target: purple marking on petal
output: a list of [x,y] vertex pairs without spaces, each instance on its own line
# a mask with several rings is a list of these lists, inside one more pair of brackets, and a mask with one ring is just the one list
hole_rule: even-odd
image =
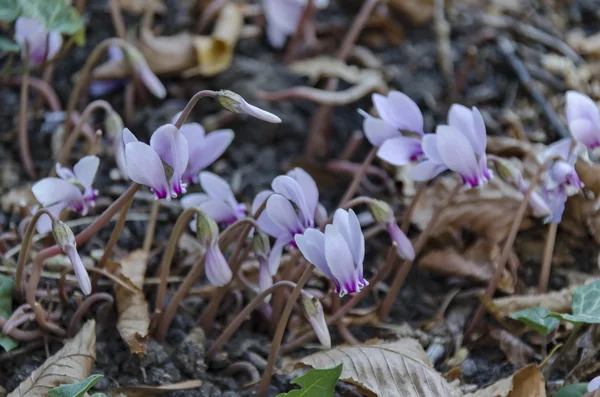
[[381,146],[377,152],[377,156],[389,163],[398,166],[402,166],[408,164],[418,158],[422,157],[423,153],[422,145],[420,140],[412,137],[400,136],[386,140]]

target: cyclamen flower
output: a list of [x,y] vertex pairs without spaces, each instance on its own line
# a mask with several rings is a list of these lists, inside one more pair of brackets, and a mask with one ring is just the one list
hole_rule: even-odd
[[[279,49],[283,47],[286,41],[287,37],[296,32],[302,15],[306,6],[306,0],[263,0],[263,6],[265,15],[267,22],[266,33],[269,43],[274,47]],[[329,0],[314,0],[314,3],[317,8],[325,8],[328,4]]]
[[[380,118],[376,118],[361,110],[358,111],[365,117],[363,124],[363,129],[367,138],[372,145],[380,147],[376,156],[394,165],[399,166],[405,165],[413,161],[417,161],[423,157],[423,151],[421,145],[421,138],[424,134],[423,127],[423,116],[417,104],[405,94],[393,90],[387,97],[379,94],[373,94],[372,99]],[[404,136],[403,133],[408,133],[413,136]]]
[[[183,175],[183,180],[189,184],[198,182],[198,173],[209,166],[222,155],[234,139],[234,132],[230,129],[217,130],[206,134],[203,126],[198,123],[186,123],[181,126],[180,131],[188,141],[189,155],[189,161],[187,166]],[[174,125],[179,117],[179,113],[173,118],[172,122]]]
[[569,129],[574,139],[583,144],[590,149],[594,149],[600,146],[600,112],[595,102],[588,96],[576,91],[568,91],[566,94],[566,116]]
[[448,121],[449,125],[441,125],[437,127],[436,134],[425,134],[422,141],[423,149],[426,159],[411,169],[409,176],[418,181],[424,181],[429,180],[448,169],[458,173],[462,178],[464,184],[471,187],[481,186],[491,179],[492,174],[487,165],[487,156],[485,152],[487,143],[486,128],[482,117],[477,108],[473,107],[471,110],[461,105],[455,104],[449,109]]
[[600,376],[596,377],[589,382],[587,386],[587,391],[590,393],[594,392],[599,389],[600,389]]
[[167,124],[158,128],[152,135],[149,145],[138,141],[131,131],[125,127],[123,131],[123,141],[125,145],[125,158],[127,174],[131,180],[151,188],[157,199],[176,197],[185,192],[186,185],[182,182],[183,174],[188,164],[189,152],[187,140],[173,124]]
[[[68,209],[77,212],[81,215],[86,215],[89,208],[94,206],[96,197],[98,193],[92,186],[99,164],[99,158],[96,156],[85,156],[71,170],[56,163],[56,171],[58,177],[44,178],[32,186],[32,192],[37,201],[51,212],[57,218],[64,209]],[[36,226],[39,233],[44,233],[50,231],[52,226],[50,217],[44,214],[40,217]]]
[[335,292],[342,296],[348,293],[358,292],[369,283],[363,277],[363,263],[365,251],[365,240],[356,214],[351,210],[338,209],[335,213],[333,223],[326,226],[324,233],[316,229],[308,229],[302,234],[295,234],[295,242],[305,258],[333,281],[336,287]]
[[53,235],[57,244],[66,255],[71,263],[79,285],[82,291],[85,295],[89,295],[92,289],[90,279],[76,248],[76,239],[71,229],[63,222],[57,219],[52,219],[51,224]]
[[296,168],[286,174],[275,178],[272,183],[272,190],[260,192],[255,198],[252,205],[252,214],[256,212],[266,200],[266,205],[265,209],[256,222],[264,232],[276,238],[275,242],[269,254],[268,262],[271,274],[275,275],[279,265],[283,248],[294,241],[294,235],[303,233],[306,229],[313,228],[315,215],[319,211],[318,196],[318,190],[315,182],[310,175],[300,168]]
[[[213,173],[207,171],[200,173],[199,179],[201,186],[205,193],[200,193],[188,194],[181,199],[182,208],[198,207],[207,215],[219,224],[229,225],[246,216],[246,209],[244,204],[238,203],[231,189],[226,181]],[[194,231],[196,226],[194,220],[190,225]]]
[[227,285],[232,280],[232,272],[219,246],[218,239],[219,236],[218,227],[213,219],[203,213],[198,215],[197,220],[196,233],[199,240],[204,243],[206,248],[205,257],[205,272],[208,279],[212,284],[218,287]]
[[22,50],[22,57],[25,58],[25,42],[27,45],[30,64],[35,65],[39,64],[46,60],[54,57],[58,52],[62,45],[62,35],[58,32],[52,32],[48,33],[45,27],[40,23],[34,19],[26,17],[18,17],[15,23],[15,32],[14,39],[20,46]]
[[397,223],[392,210],[388,204],[380,200],[369,199],[369,209],[375,220],[379,223],[383,224],[390,237],[397,245],[397,253],[400,258],[414,260],[415,256],[415,252],[411,242],[405,234],[400,228]]

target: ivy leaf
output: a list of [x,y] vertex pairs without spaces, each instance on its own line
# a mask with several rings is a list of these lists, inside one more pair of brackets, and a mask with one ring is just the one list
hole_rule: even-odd
[[5,21],[10,22],[16,19],[20,12],[19,7],[18,0],[2,0],[0,3],[0,21]]
[[71,384],[63,384],[48,391],[48,397],[80,397],[84,395],[99,379],[104,375],[96,374],[92,375],[80,382],[75,383]]
[[548,309],[541,307],[535,307],[523,310],[511,314],[510,317],[514,319],[522,322],[539,334],[543,336],[547,336],[559,323],[558,319],[547,316],[551,313]]
[[559,318],[572,323],[580,325],[584,323],[592,324],[596,324],[600,323],[600,281],[597,281],[574,288],[573,294],[572,307],[572,314],[549,313],[549,316]]
[[333,397],[336,384],[342,372],[342,364],[337,365],[339,366],[327,369],[312,369],[302,376],[292,380],[292,383],[302,386],[302,390],[293,390],[287,393],[281,393],[276,397]]
[[70,6],[68,1],[62,0],[18,0],[22,11],[22,15],[28,17],[32,18],[44,25],[49,32],[57,32],[69,35],[73,35],[79,32],[83,27],[83,21],[79,13],[74,7]]
[[[12,313],[12,301],[14,280],[10,277],[2,275],[0,275],[0,316],[5,318],[9,318]],[[18,342],[6,335],[0,332],[0,346],[4,348],[7,352],[13,349],[18,346]]]
[[5,37],[1,36],[0,37],[0,52],[7,53],[15,52],[19,52],[20,51],[20,47],[18,44],[11,40]]
[[576,384],[571,384],[560,389],[553,397],[581,397],[587,393],[587,383],[574,383]]

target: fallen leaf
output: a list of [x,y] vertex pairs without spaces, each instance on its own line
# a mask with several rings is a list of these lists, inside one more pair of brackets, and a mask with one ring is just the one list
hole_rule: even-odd
[[130,349],[130,352],[134,354],[141,354],[145,353],[150,321],[148,304],[142,291],[148,260],[148,255],[142,250],[137,250],[132,252],[121,261],[120,275],[125,277],[140,290],[132,292],[117,284],[114,285],[116,298],[116,304],[118,315],[117,328],[121,336]]
[[167,385],[151,386],[128,386],[116,388],[111,390],[112,395],[117,395],[120,393],[128,397],[151,397],[159,394],[173,391],[194,389],[200,387],[204,382],[200,380],[190,380],[182,382]]
[[488,387],[471,394],[465,395],[465,397],[546,397],[545,384],[543,375],[540,370],[536,365],[530,365],[518,371],[510,377],[503,379]]
[[377,396],[381,397],[392,396],[412,397],[433,396],[457,397],[461,394],[447,383],[441,375],[433,369],[425,352],[419,343],[413,339],[402,339],[392,343],[361,345],[335,348],[308,356],[299,360],[298,364],[320,369],[327,368],[343,364],[343,368],[340,380],[354,384],[360,388],[369,396],[373,397]]
[[89,376],[93,364],[96,358],[96,352],[95,345],[96,343],[95,320],[88,320],[84,325],[76,336],[72,339],[67,341],[63,348],[45,361],[39,368],[34,371],[11,393],[6,397],[47,397],[49,390],[62,384],[69,384],[81,381]]
[[191,77],[198,74],[204,76],[213,76],[225,70],[230,66],[233,55],[233,51],[239,39],[243,24],[243,17],[240,9],[236,4],[229,3],[223,7],[215,24],[214,30],[210,36],[195,36],[193,40],[193,45],[196,52],[197,66],[183,73],[184,77]]
[[196,55],[193,43],[194,36],[186,32],[170,36],[155,36],[150,29],[143,27],[140,32],[140,40],[139,47],[145,58],[151,70],[156,74],[179,73],[196,65]]
[[600,165],[584,159],[580,158],[575,164],[575,168],[579,177],[584,184],[586,189],[592,190],[596,196],[596,197],[600,196]]
[[518,368],[524,368],[535,355],[535,350],[524,342],[507,331],[502,329],[493,329],[490,333],[491,337],[499,342],[500,348],[510,362]]
[[553,312],[566,312],[570,310],[571,304],[572,288],[566,288],[564,289],[543,294],[529,295],[522,295],[503,297],[494,299],[490,302],[496,309],[501,316],[508,317],[513,313],[522,310],[538,306],[543,307]]
[[[500,250],[497,244],[491,243],[484,240],[479,240],[463,252],[457,252],[456,247],[450,247],[440,250],[436,250],[428,252],[419,260],[419,267],[440,273],[469,279],[482,283],[486,283],[492,278],[497,267],[497,261],[499,258]],[[510,294],[514,293],[514,280],[509,270],[505,268],[498,283],[499,289],[503,292]]]
[[292,380],[291,383],[296,384],[302,387],[302,390],[293,390],[287,393],[281,393],[276,397],[308,397],[312,396],[327,397],[333,397],[335,390],[336,383],[340,376],[342,371],[342,364],[335,367],[327,369],[313,369],[301,376]]
[[[7,319],[12,315],[12,306],[14,282],[13,278],[0,274],[0,317]],[[0,346],[7,352],[17,347],[19,343],[9,336],[4,334],[0,330]]]
[[350,65],[343,61],[330,56],[318,56],[313,58],[297,61],[289,65],[288,68],[291,72],[299,75],[308,77],[312,81],[316,81],[321,78],[328,77],[337,77],[349,83],[356,84],[364,77],[364,70],[362,70],[356,66]]
[[100,374],[92,375],[80,382],[69,384],[64,384],[50,390],[48,394],[49,397],[80,397],[84,395],[87,391],[93,387],[96,382],[104,376]]
[[541,307],[534,307],[529,309],[521,310],[510,315],[511,318],[518,320],[522,322],[542,336],[546,336],[555,328],[559,325],[559,320],[551,317],[547,317],[550,312],[548,309]]
[[162,0],[119,0],[120,6],[122,10],[133,14],[140,15],[144,13],[146,9],[151,8],[154,13],[160,14],[164,14],[167,12],[167,8]]

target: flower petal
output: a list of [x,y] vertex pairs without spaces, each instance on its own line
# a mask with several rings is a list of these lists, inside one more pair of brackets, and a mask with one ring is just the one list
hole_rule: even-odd
[[[287,231],[274,224],[273,222],[264,210],[258,218],[257,222],[261,229],[266,233],[274,237],[277,237],[284,234],[287,234]],[[252,215],[254,215],[262,205],[274,192],[268,190],[260,192],[253,201],[252,206]]]
[[211,199],[207,194],[199,193],[191,193],[187,194],[180,199],[180,202],[183,208],[185,209],[193,207],[199,207],[203,203]]
[[314,224],[314,214],[315,208],[309,209],[305,195],[299,183],[293,178],[287,175],[280,175],[273,180],[272,185],[273,190],[295,204],[298,208],[303,219],[304,227],[312,227]]
[[402,136],[399,136],[394,138],[388,139],[382,144],[377,153],[377,156],[391,164],[398,166],[402,166],[418,159],[423,153],[420,139]]
[[73,170],[78,182],[86,189],[91,187],[93,183],[95,177],[99,166],[100,160],[97,156],[85,156],[75,164]]
[[428,181],[432,179],[441,173],[448,169],[445,165],[441,165],[434,162],[430,160],[426,160],[421,162],[409,170],[409,177],[416,181]]
[[[43,213],[39,218],[36,225],[36,229],[38,233],[46,233],[52,231],[52,222],[51,217]],[[67,203],[63,201],[59,202],[59,203],[45,207],[45,208],[57,218],[59,218],[60,214],[66,207]]]
[[600,111],[594,101],[588,96],[576,91],[568,91],[566,94],[566,106],[565,108],[567,121],[569,125],[577,120],[583,119],[591,122],[597,132],[600,127]]
[[[485,124],[483,124],[483,138],[480,136],[482,131],[476,132],[473,112],[468,108],[459,104],[454,104],[449,108],[448,119],[448,124],[464,135],[467,139],[475,153],[481,155],[485,150]],[[483,122],[481,115],[477,110],[478,116],[482,119],[477,121],[480,129]]]
[[577,119],[569,123],[569,129],[574,139],[579,142],[583,144],[588,148],[593,149],[600,146],[600,130],[590,121],[586,119]]
[[465,182],[471,186],[478,186],[480,183],[480,167],[477,161],[473,147],[466,136],[453,127],[441,125],[436,129],[438,149],[439,153],[442,159],[448,168],[460,174]]
[[353,262],[352,254],[345,239],[336,225],[328,224],[325,230],[325,255],[328,266],[332,274],[339,284],[339,289],[337,292],[342,296],[348,293],[357,292],[360,288],[356,275],[356,269]]
[[32,186],[32,192],[37,201],[39,201],[42,206],[47,207],[62,202],[69,204],[71,203],[75,204],[79,203],[83,206],[83,198],[82,193],[78,187],[68,181],[54,177],[49,177],[39,181]]
[[171,124],[165,124],[157,129],[153,134],[150,141],[150,145],[156,152],[162,161],[168,165],[173,169],[173,174],[169,182],[173,193],[176,195],[183,193],[183,187],[181,183],[182,177],[188,163],[189,155],[189,151],[187,139],[183,136],[175,126]]
[[221,287],[226,285],[232,280],[232,273],[226,260],[217,243],[208,246],[207,248],[205,256],[205,270],[207,278],[214,286]]
[[308,229],[302,234],[296,234],[294,238],[295,241],[304,258],[312,264],[329,278],[337,284],[337,282],[330,270],[325,256],[325,235],[320,231],[316,229]]
[[425,134],[422,139],[421,143],[423,152],[426,158],[437,164],[442,164],[444,163],[441,156],[440,156],[437,144],[437,134]]
[[362,263],[364,259],[365,249],[365,243],[360,224],[353,210],[347,211],[343,209],[337,209],[334,215],[333,223],[337,228],[345,239],[352,254],[353,261],[356,267],[360,265],[362,268]]
[[90,278],[77,251],[75,246],[70,244],[71,245],[67,245],[65,253],[69,259],[72,265],[78,284],[82,291],[84,295],[89,295],[92,291]]
[[317,185],[314,179],[304,170],[302,168],[296,167],[287,173],[287,175],[293,178],[299,185],[304,195],[309,213],[313,214],[313,217],[316,212],[318,204],[319,193]]
[[48,59],[52,59],[59,51],[62,46],[63,41],[61,33],[57,32],[50,32],[48,36],[48,49],[46,57]]
[[169,197],[169,185],[167,181],[163,164],[159,156],[149,145],[139,142],[130,142],[125,147],[125,153],[127,173],[131,180],[140,184],[145,185],[153,189],[158,199]]
[[280,236],[276,239],[269,253],[268,260],[268,265],[269,271],[272,276],[276,275],[280,265],[282,254],[283,248],[289,244],[292,240],[292,235],[288,234]]
[[162,99],[166,97],[166,90],[164,86],[158,77],[152,71],[145,62],[142,65],[136,68],[136,72],[148,90],[157,98]]
[[285,231],[293,236],[296,233],[300,233],[304,231],[304,228],[299,219],[294,208],[288,199],[279,194],[273,194],[268,198],[265,211],[273,223],[279,228]]
[[124,144],[125,145],[126,145],[131,142],[138,142],[138,140],[135,136],[128,128],[124,128],[123,131],[122,140]]
[[392,91],[388,96],[389,109],[392,110],[388,116],[392,117],[393,124],[399,129],[416,133],[420,135],[424,134],[423,128],[424,126],[423,116],[417,104],[412,99],[402,92],[396,91]]
[[399,257],[403,259],[414,260],[415,256],[415,252],[411,242],[401,229],[399,227],[395,221],[386,224],[386,229],[389,233],[390,237],[397,245],[397,252]]
[[188,180],[197,178],[197,173],[209,166],[222,155],[234,139],[234,134],[232,130],[223,130],[215,131],[203,137],[197,134],[191,135],[189,131],[185,134],[182,128],[182,134],[188,139],[189,155],[189,162],[186,170],[184,179]]
[[373,103],[378,113],[380,118],[386,121],[391,124],[393,124],[392,121],[394,119],[393,114],[394,109],[391,108],[391,104],[386,96],[377,93],[373,93],[371,97]]
[[543,159],[544,161],[550,157],[559,156],[565,161],[567,161],[569,157],[569,154],[572,142],[572,138],[564,138],[551,144],[548,148],[544,153]]
[[58,163],[56,163],[55,168],[56,174],[62,179],[67,180],[76,179],[76,177],[73,171],[67,167],[65,167]]
[[228,203],[233,208],[237,207],[238,203],[228,183],[222,178],[211,172],[205,171],[199,174],[200,183],[203,189],[212,199]]
[[397,127],[381,119],[373,117],[365,112],[360,112],[365,118],[363,121],[363,130],[367,138],[372,145],[379,147],[387,140],[391,138],[400,136],[401,134]]

